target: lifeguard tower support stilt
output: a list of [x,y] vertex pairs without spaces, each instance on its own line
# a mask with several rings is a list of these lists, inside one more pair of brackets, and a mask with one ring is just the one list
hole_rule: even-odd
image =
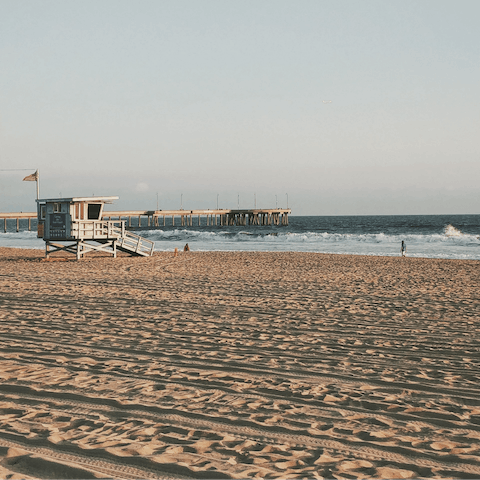
[[101,220],[104,204],[111,203],[119,197],[109,196],[111,197],[81,197],[46,199],[37,199],[38,237],[44,239],[46,244],[46,259],[54,252],[63,251],[75,254],[77,259],[81,259],[88,253],[94,251],[106,252],[116,257],[118,250],[137,256],[152,256],[155,243],[125,229],[125,221]]

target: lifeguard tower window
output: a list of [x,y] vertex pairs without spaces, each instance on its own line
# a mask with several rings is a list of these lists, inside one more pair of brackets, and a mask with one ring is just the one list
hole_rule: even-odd
[[43,221],[44,220],[46,216],[46,207],[47,206],[43,205],[40,208],[40,213],[41,211],[40,216]]
[[54,213],[58,213],[61,212],[61,204],[59,203],[53,203],[53,211]]
[[99,220],[100,218],[100,214],[102,205],[100,204],[88,204],[88,219],[91,220]]

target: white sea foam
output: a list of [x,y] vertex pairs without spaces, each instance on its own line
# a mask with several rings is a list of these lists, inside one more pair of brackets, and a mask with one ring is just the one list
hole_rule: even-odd
[[14,232],[0,233],[0,246],[5,247],[26,248],[41,249],[45,249],[45,244],[42,238],[37,238],[37,233],[33,231],[21,231],[19,232]]

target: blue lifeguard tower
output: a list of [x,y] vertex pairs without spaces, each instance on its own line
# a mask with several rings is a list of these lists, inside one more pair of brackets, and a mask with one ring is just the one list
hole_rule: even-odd
[[113,196],[103,197],[95,196],[93,197],[82,197],[37,199],[38,237],[44,239],[46,246],[46,258],[56,251],[63,251],[75,254],[77,259],[82,259],[88,252],[97,251],[106,252],[116,257],[118,250],[137,256],[152,256],[155,243],[125,229],[125,220],[102,220],[104,204],[111,203],[119,197]]

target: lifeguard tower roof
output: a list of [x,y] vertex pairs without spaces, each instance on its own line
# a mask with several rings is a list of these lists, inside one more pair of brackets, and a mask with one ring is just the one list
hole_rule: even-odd
[[67,202],[70,203],[78,202],[82,202],[97,203],[95,202],[104,203],[113,203],[114,200],[118,200],[119,196],[104,196],[106,197],[98,196],[93,196],[91,197],[73,197],[59,198],[41,199],[37,199],[36,202],[41,203]]

